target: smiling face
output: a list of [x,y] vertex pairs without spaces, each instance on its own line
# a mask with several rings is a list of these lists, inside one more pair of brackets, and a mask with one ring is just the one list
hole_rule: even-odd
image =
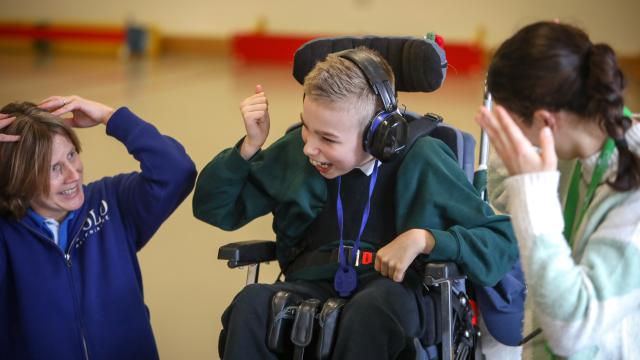
[[311,163],[323,177],[330,179],[343,175],[373,159],[371,155],[364,151],[362,143],[363,126],[362,115],[358,115],[353,106],[349,106],[350,101],[344,101],[337,104],[321,100],[315,100],[308,96],[303,100],[303,111],[300,117],[303,123],[302,132],[302,138],[305,145],[303,151]]
[[66,137],[56,133],[52,139],[51,159],[49,171],[49,193],[37,195],[31,202],[31,206],[35,212],[46,218],[52,218],[60,221],[64,219],[69,212],[80,208],[84,201],[84,196],[82,187],[83,175],[83,165],[75,147]]

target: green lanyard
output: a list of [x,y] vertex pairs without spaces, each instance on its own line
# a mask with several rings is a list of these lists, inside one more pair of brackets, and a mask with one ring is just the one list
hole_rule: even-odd
[[[609,166],[609,161],[615,147],[615,143],[612,138],[607,138],[604,146],[599,156],[589,185],[581,206],[577,221],[575,222],[576,209],[578,205],[579,191],[580,182],[582,175],[581,162],[577,161],[571,180],[570,186],[564,210],[564,218],[565,222],[564,235],[571,248],[573,245],[573,240],[574,230],[578,228],[590,204],[596,189],[601,181],[604,174]],[[552,352],[548,344],[545,344],[545,349],[551,359],[558,359]]]
[[[577,162],[575,169],[573,173],[567,198],[564,211],[564,219],[565,221],[564,236],[571,247],[573,244],[573,238],[574,232],[579,226],[591,201],[597,187],[601,181],[604,174],[608,168],[611,156],[615,147],[615,141],[611,138],[607,138],[596,164],[590,183],[577,219],[577,223],[574,223],[579,195],[579,185],[582,174],[580,161]],[[628,117],[632,116],[631,110],[624,106],[623,111],[623,115]]]
[[604,174],[609,166],[609,161],[615,147],[615,143],[612,138],[608,138],[598,158],[596,166],[593,173],[592,178],[582,203],[580,209],[577,219],[575,217],[578,204],[579,194],[579,186],[582,175],[581,166],[581,161],[577,162],[575,169],[573,173],[567,198],[564,210],[564,218],[565,222],[564,233],[565,238],[571,247],[573,246],[573,240],[574,231],[579,227],[590,204],[596,189],[600,183]]
[[[579,194],[579,186],[582,175],[581,166],[581,162],[578,161],[573,173],[567,198],[564,210],[564,218],[565,222],[564,235],[571,248],[573,245],[573,240],[574,230],[578,228],[594,195],[596,189],[601,181],[604,174],[609,166],[609,162],[616,144],[612,138],[607,138],[604,146],[599,156],[593,173],[592,178],[584,198],[577,223],[574,223]],[[544,349],[548,354],[550,359],[555,359],[557,358],[553,353],[547,343],[545,343]],[[624,116],[631,117],[633,113],[625,106],[623,112]]]
[[623,109],[623,115],[627,117],[632,117],[633,115],[633,114],[630,110],[630,109],[625,106]]

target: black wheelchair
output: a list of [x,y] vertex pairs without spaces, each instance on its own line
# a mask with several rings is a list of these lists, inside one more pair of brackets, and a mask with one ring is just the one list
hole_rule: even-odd
[[[301,85],[305,76],[317,62],[323,59],[330,53],[363,46],[376,50],[389,62],[395,74],[397,91],[412,92],[430,92],[440,87],[446,75],[447,64],[444,52],[432,39],[427,38],[366,36],[368,37],[345,37],[316,39],[304,44],[296,53],[294,58],[293,75]],[[441,316],[439,320],[442,342],[436,346],[425,348],[418,341],[414,343],[417,359],[483,359],[479,340],[481,335],[474,321],[474,315],[470,301],[465,291],[465,278],[454,263],[428,263],[424,271],[423,285],[430,289],[436,289]],[[408,111],[402,110],[403,115],[408,122],[418,126],[427,117],[436,125],[428,135],[442,140],[455,153],[459,165],[479,191],[483,192],[486,176],[482,168],[478,173],[474,172],[474,151],[476,143],[473,136],[444,123],[441,118],[434,114],[422,115]],[[231,243],[219,248],[218,259],[227,260],[229,268],[248,267],[247,284],[257,283],[261,263],[277,260],[275,242],[270,240],[254,240]],[[487,146],[483,143],[481,147],[481,169],[486,162]]]

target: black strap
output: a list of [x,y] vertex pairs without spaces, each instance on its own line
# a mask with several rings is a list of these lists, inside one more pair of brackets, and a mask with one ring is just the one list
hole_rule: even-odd
[[[338,247],[331,249],[318,249],[302,253],[287,269],[287,273],[291,274],[308,267],[320,266],[332,263],[339,263],[339,251]],[[356,255],[352,257],[353,246],[345,246],[345,256],[348,261],[353,258],[356,263],[350,264],[356,267],[365,266],[369,265],[373,266],[375,259],[375,250],[359,249]]]
[[444,120],[438,114],[428,113],[418,118],[412,118],[406,115],[404,117],[408,120],[407,145],[402,156],[408,152],[417,139],[428,135]]
[[541,328],[537,328],[522,339],[520,343],[517,345],[521,346],[527,343],[537,336],[542,333],[542,329]]
[[293,359],[298,360],[303,360],[304,356],[305,348],[310,344],[314,334],[314,324],[317,312],[322,303],[319,299],[312,298],[303,301],[298,307],[295,319],[290,334],[291,341],[294,345],[294,354]]
[[346,302],[345,299],[333,297],[326,300],[318,316],[317,327],[317,339],[315,353],[315,359],[320,360],[329,360],[333,349],[337,331],[339,318],[342,308]]
[[289,334],[290,335],[292,324],[296,316],[298,306],[303,300],[301,295],[282,290],[275,293],[271,300],[270,315],[267,342],[267,346],[272,351],[281,354],[285,354],[289,352],[292,347]]
[[431,113],[416,117],[414,114],[405,112],[406,113],[401,113],[408,123],[407,132],[406,146],[402,149],[400,154],[392,161],[399,165],[403,159],[418,139],[429,135],[443,122],[443,118],[437,114]]

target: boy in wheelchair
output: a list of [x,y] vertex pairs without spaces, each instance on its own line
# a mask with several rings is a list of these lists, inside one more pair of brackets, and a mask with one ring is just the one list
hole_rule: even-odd
[[292,350],[273,337],[285,305],[307,299],[310,307],[320,309],[323,303],[342,305],[331,356],[336,359],[390,359],[414,357],[413,341],[418,338],[424,346],[438,342],[435,298],[423,287],[419,264],[434,261],[456,262],[471,281],[486,286],[493,285],[510,269],[517,257],[517,249],[508,217],[494,214],[468,181],[448,147],[438,140],[424,135],[407,143],[407,124],[397,108],[394,86],[394,75],[388,63],[373,50],[358,48],[329,55],[315,66],[305,78],[301,128],[290,131],[266,149],[261,150],[269,131],[268,99],[259,84],[256,93],[243,101],[240,106],[247,135],[234,146],[218,154],[202,171],[197,182],[193,203],[196,218],[226,230],[234,230],[267,213],[273,213],[277,258],[287,281],[247,286],[238,294],[222,316],[224,330],[220,340],[221,356],[226,359],[272,359],[288,356]]

